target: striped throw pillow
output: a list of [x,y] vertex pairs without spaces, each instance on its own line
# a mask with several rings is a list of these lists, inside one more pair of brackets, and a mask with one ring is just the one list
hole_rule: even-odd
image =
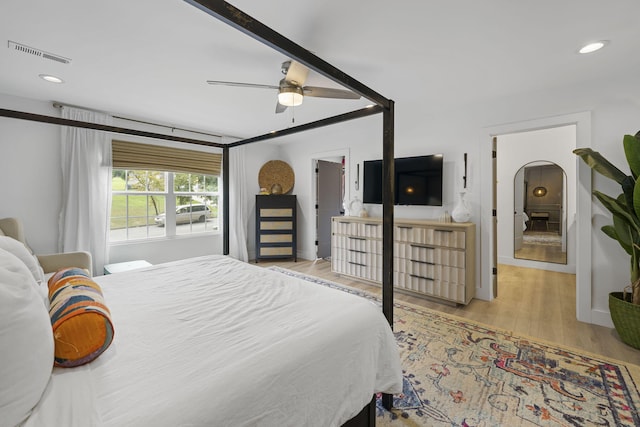
[[49,285],[50,316],[52,325],[55,345],[54,356],[54,365],[61,367],[74,367],[88,363],[95,359],[107,349],[113,340],[114,332],[109,310],[105,304],[102,291],[98,284],[80,270],[73,273],[67,269],[66,274],[58,272],[51,279],[58,276],[56,281],[50,280]]

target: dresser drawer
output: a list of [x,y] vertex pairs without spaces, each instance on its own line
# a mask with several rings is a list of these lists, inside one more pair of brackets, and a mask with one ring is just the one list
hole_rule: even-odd
[[453,301],[457,303],[466,303],[466,292],[465,285],[448,282],[440,279],[434,279],[398,272],[394,272],[394,281],[397,287],[426,295]]
[[265,220],[259,222],[260,230],[264,231],[267,230],[293,230],[293,221],[263,221]]
[[259,243],[289,243],[293,242],[293,234],[261,234],[259,237]]
[[444,265],[464,268],[466,261],[466,256],[464,251],[460,250],[420,244],[396,243],[394,245],[394,251],[395,257]]
[[430,228],[405,225],[396,225],[394,229],[394,241],[413,243],[442,246],[460,249],[465,249],[466,243],[466,231],[452,230],[442,227],[434,227]]
[[285,217],[289,218],[293,216],[293,208],[260,208],[259,213],[260,217],[264,218],[269,217]]
[[293,256],[293,250],[291,246],[287,246],[285,247],[260,247],[259,252],[260,256]]
[[382,224],[378,222],[362,222],[350,221],[346,219],[334,219],[332,221],[332,234],[345,235],[355,237],[378,239],[382,239]]

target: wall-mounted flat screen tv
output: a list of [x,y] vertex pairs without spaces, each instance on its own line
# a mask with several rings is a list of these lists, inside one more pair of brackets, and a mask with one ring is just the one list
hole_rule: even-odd
[[[440,153],[432,155],[398,158],[394,159],[395,179],[395,194],[394,205],[403,205],[442,206],[443,170],[443,157]],[[382,185],[383,181],[382,170],[382,160],[364,161],[364,175],[363,202],[371,204],[382,204]]]

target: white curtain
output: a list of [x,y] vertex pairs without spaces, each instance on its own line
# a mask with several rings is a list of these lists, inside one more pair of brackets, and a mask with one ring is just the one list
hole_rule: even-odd
[[[108,242],[112,167],[111,134],[107,132],[63,126],[62,131],[61,161],[63,186],[61,211],[59,221],[59,248],[60,252],[87,251],[92,254],[94,275],[102,274],[104,265],[108,259]],[[62,110],[62,118],[108,125],[112,125],[112,117],[106,114],[78,109],[64,106]]]
[[247,234],[249,207],[245,168],[245,146],[240,146],[229,150],[229,194],[229,208],[230,212],[229,225],[229,255],[239,260],[248,262]]

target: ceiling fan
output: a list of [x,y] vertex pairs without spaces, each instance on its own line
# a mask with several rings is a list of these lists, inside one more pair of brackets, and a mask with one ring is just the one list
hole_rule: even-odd
[[308,86],[304,86],[309,70],[306,66],[293,60],[289,60],[282,63],[281,71],[286,76],[280,80],[279,85],[269,85],[237,82],[223,81],[207,80],[207,84],[270,89],[278,89],[278,99],[276,107],[276,113],[282,113],[290,106],[297,106],[302,104],[304,96],[328,98],[349,99],[359,99],[360,95],[348,90],[322,87]]

